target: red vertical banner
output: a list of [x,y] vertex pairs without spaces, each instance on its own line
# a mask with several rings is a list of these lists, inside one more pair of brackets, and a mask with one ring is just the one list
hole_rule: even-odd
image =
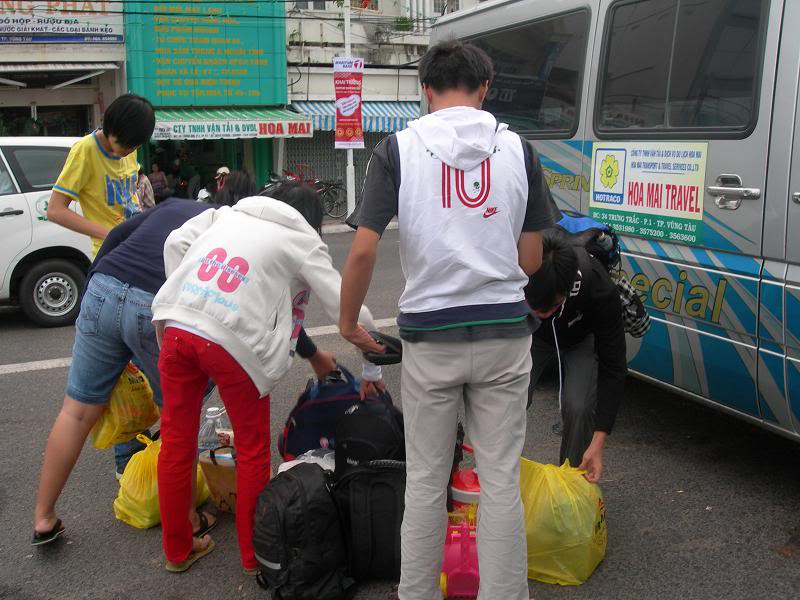
[[348,57],[336,57],[333,62],[334,72],[334,82],[336,99],[335,103],[336,109],[335,149],[364,149],[364,138],[362,124],[362,88],[364,59]]

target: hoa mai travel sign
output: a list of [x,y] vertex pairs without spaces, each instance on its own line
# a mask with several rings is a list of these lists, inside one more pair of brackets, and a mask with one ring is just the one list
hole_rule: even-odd
[[593,144],[593,167],[590,191],[590,215],[609,224],[621,233],[689,244],[701,244],[703,231],[703,209],[707,143],[657,142],[604,142]]
[[153,140],[244,139],[282,137],[313,137],[313,129],[311,120],[219,120],[217,121],[158,121],[152,136]]

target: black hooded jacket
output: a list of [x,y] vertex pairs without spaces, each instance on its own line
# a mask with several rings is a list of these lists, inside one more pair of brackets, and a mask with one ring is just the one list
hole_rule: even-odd
[[572,290],[562,309],[542,322],[535,334],[539,339],[554,347],[553,324],[554,319],[559,351],[563,351],[578,343],[590,334],[594,334],[596,353],[598,357],[598,378],[597,401],[595,412],[595,430],[610,433],[624,392],[624,383],[627,372],[626,341],[622,316],[622,306],[617,288],[604,266],[582,248],[574,247],[578,259],[579,271]]

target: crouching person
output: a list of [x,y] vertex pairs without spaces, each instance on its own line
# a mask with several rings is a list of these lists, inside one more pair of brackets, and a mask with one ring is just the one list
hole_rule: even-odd
[[[276,198],[246,197],[233,206],[204,212],[168,236],[164,251],[167,280],[153,301],[153,318],[161,338],[160,370],[163,401],[158,479],[164,553],[168,572],[181,572],[214,548],[210,537],[194,538],[187,515],[192,496],[193,469],[203,393],[208,377],[216,383],[234,430],[237,452],[237,483],[236,522],[240,554],[245,573],[254,576],[257,566],[252,541],[253,521],[257,498],[270,477],[269,393],[289,369],[310,293],[317,294],[330,318],[338,318],[340,278],[319,235],[323,215],[319,197],[311,188],[289,183],[273,193]],[[380,368],[365,364],[365,387],[382,384]],[[368,309],[362,307],[359,320],[369,329],[375,327]],[[373,342],[373,351],[380,352],[382,347]]]
[[544,238],[542,265],[531,277],[525,292],[529,304],[541,323],[533,338],[531,352],[533,360],[527,406],[532,403],[538,382],[545,369],[555,361],[559,361],[560,385],[560,407],[563,431],[560,458],[561,463],[568,459],[571,465],[587,470],[586,479],[596,484],[602,475],[604,443],[611,432],[624,391],[624,383],[627,372],[626,343],[619,291],[603,265],[582,248],[573,246],[560,235],[553,233]]

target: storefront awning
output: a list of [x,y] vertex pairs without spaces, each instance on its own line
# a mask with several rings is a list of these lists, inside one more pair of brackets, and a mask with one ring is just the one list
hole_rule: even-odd
[[245,139],[251,138],[294,137],[313,137],[312,120],[291,110],[278,108],[228,108],[222,109],[160,109],[156,111],[156,124],[152,139],[157,140]]
[[[363,102],[362,107],[362,118],[364,131],[371,132],[394,132],[404,129],[410,120],[419,118],[419,102],[399,102]],[[311,118],[315,129],[332,132],[335,128],[335,107],[334,102],[313,102],[297,101],[292,104],[292,108]]]

